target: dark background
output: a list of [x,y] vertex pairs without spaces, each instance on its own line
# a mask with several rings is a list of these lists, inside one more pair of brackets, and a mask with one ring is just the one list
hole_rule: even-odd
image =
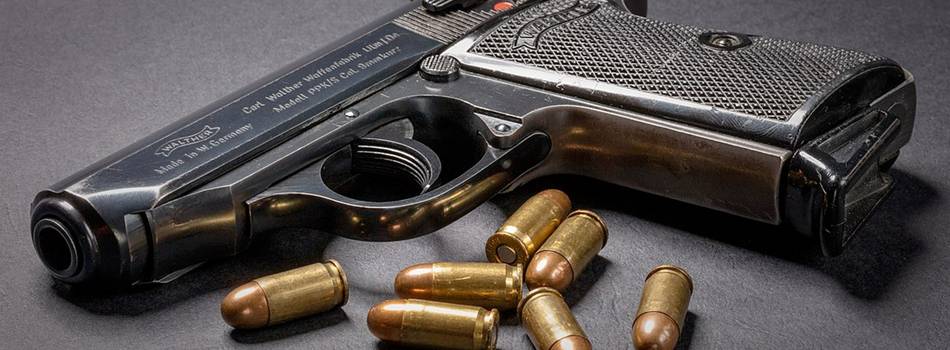
[[[357,0],[211,1],[96,1],[8,0],[0,2],[0,271],[0,348],[212,348],[254,345],[302,348],[382,348],[366,329],[365,316],[371,304],[391,296],[393,275],[408,264],[438,260],[483,260],[483,240],[530,194],[544,187],[564,188],[580,206],[601,212],[611,229],[611,242],[568,294],[574,311],[598,349],[631,348],[629,331],[645,273],[655,264],[672,262],[688,268],[696,284],[682,346],[694,349],[737,348],[940,348],[948,344],[950,243],[950,182],[947,171],[950,124],[943,121],[947,116],[950,7],[946,1],[653,1],[649,16],[666,20],[873,51],[897,60],[917,76],[919,105],[915,137],[896,164],[897,189],[840,258],[818,258],[803,244],[769,227],[581,178],[550,178],[496,199],[436,234],[405,242],[373,244],[333,238],[310,232],[285,232],[263,239],[245,254],[229,260],[211,263],[171,284],[114,295],[88,296],[55,286],[36,257],[28,233],[29,205],[35,192],[98,159],[406,3],[402,1]],[[340,260],[351,278],[351,302],[340,310],[263,331],[234,332],[219,319],[218,303],[230,288],[254,277],[331,257]],[[509,315],[499,335],[500,349],[530,349],[523,331]]]

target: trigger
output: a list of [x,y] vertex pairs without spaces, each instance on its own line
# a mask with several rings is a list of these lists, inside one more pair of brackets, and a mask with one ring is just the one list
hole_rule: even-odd
[[371,137],[361,139],[352,143],[350,147],[352,156],[351,164],[353,171],[389,177],[401,177],[406,178],[417,183],[422,194],[435,187],[439,178],[442,167],[440,159],[433,150],[421,142],[407,138],[379,138]]

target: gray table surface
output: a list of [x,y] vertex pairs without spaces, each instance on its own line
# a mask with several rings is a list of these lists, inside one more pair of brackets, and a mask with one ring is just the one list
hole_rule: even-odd
[[[950,152],[950,111],[944,100],[950,93],[948,80],[950,7],[945,1],[654,1],[649,15],[660,19],[860,49],[892,57],[917,75],[919,104],[915,137],[896,164],[897,189],[840,258],[817,258],[799,241],[779,234],[769,227],[582,178],[550,178],[496,199],[435,234],[405,242],[369,244],[309,232],[287,231],[262,239],[246,253],[232,259],[211,263],[171,284],[112,295],[82,295],[53,284],[35,255],[28,233],[29,205],[35,192],[98,159],[394,9],[406,1],[352,0],[209,1],[9,0],[0,2],[0,298],[0,348],[221,348],[254,346],[301,348],[387,348],[368,333],[364,320],[369,306],[392,295],[392,278],[399,269],[412,263],[442,260],[481,260],[483,241],[530,193],[549,186],[565,189],[578,205],[601,212],[611,228],[611,242],[567,296],[577,316],[599,349],[630,349],[629,330],[645,273],[654,265],[669,262],[684,266],[694,275],[696,287],[681,348],[936,348],[950,344],[948,293],[950,281],[950,179],[947,168]],[[328,258],[339,259],[347,268],[352,285],[350,303],[340,310],[263,331],[235,332],[221,321],[217,304],[230,288],[257,276]],[[531,349],[524,332],[510,316],[500,332],[500,349]]]

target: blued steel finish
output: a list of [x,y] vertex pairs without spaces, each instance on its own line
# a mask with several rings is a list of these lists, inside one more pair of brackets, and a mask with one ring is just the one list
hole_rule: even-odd
[[[33,241],[42,260],[55,278],[71,283],[100,282],[123,284],[171,280],[202,261],[238,254],[257,234],[290,226],[314,228],[361,240],[395,240],[420,236],[448,224],[498,192],[548,174],[578,174],[764,222],[785,225],[819,240],[828,255],[839,251],[894,184],[886,172],[910,137],[916,108],[913,77],[890,60],[860,52],[749,35],[752,44],[731,51],[707,47],[699,38],[706,30],[645,19],[598,0],[515,1],[515,8],[497,12],[490,3],[434,14],[415,4],[326,50],[316,53],[38,193],[32,207]],[[457,80],[428,81],[415,74],[423,57],[437,53],[456,59],[461,67]]]
[[[527,7],[458,41],[442,53],[460,60],[463,69],[643,114],[690,128],[667,140],[654,139],[643,144],[660,152],[671,151],[663,161],[635,170],[614,168],[607,163],[629,165],[643,160],[619,161],[611,157],[586,157],[589,153],[568,155],[565,162],[585,161],[581,174],[762,221],[789,226],[799,232],[817,239],[826,255],[837,255],[893,185],[887,172],[901,147],[908,142],[912,132],[916,101],[913,76],[889,59],[857,51],[745,34],[714,31],[653,20],[625,12],[598,0],[554,0]],[[718,137],[729,135],[739,137],[733,144],[744,151],[686,143],[682,134],[708,130]],[[862,134],[876,114],[895,122],[886,134]],[[815,149],[814,141],[844,138],[854,145],[833,151]],[[738,41],[727,50],[711,47],[703,40],[725,33]],[[713,154],[724,155],[721,165],[705,164],[697,170],[690,161],[677,161]],[[596,138],[610,139],[618,120],[594,126]],[[625,144],[643,136],[619,130],[615,139]],[[554,154],[569,148],[553,136]],[[562,162],[548,161],[547,165],[563,170]],[[845,124],[858,125],[852,131],[837,127]],[[571,113],[571,127],[580,118]],[[633,152],[647,157],[658,152]],[[700,179],[687,174],[707,173]],[[739,178],[741,183],[723,185]],[[617,148],[613,152],[626,152],[626,148]],[[757,169],[742,175],[743,169]],[[591,145],[612,144],[598,141]]]
[[586,341],[588,350],[591,348],[589,340],[560,293],[551,288],[544,287],[530,290],[519,306],[519,315],[522,323],[536,349],[551,349],[559,342],[571,337],[580,337]]
[[570,202],[566,194],[558,190],[545,190],[529,199],[505,221],[499,229],[487,240],[485,250],[487,259],[491,262],[503,263],[513,265],[526,265],[533,255],[545,241],[557,228],[567,215],[571,207]]
[[640,16],[646,16],[648,7],[648,1],[644,0],[613,0],[612,2],[619,8],[624,9],[627,11]]
[[477,350],[492,350],[496,348],[497,330],[500,315],[497,309],[488,310],[481,307],[415,299],[391,300],[375,305],[369,312],[367,322],[371,332],[382,340],[410,346],[444,349]]
[[[100,281],[121,284],[171,280],[207,259],[234,255],[245,248],[253,236],[247,201],[293,173],[338,150],[379,127],[407,115],[352,119],[336,112],[411,73],[422,58],[444,46],[444,39],[455,40],[497,12],[480,7],[445,15],[449,25],[431,27],[442,34],[436,39],[407,30],[420,20],[410,15],[418,9],[414,4],[352,36],[311,55],[73,175],[37,195],[33,205],[33,236],[39,255],[55,278],[68,282]],[[430,192],[427,199],[402,202],[405,211],[445,218],[424,222],[429,231],[455,219],[508,184],[517,174],[486,168],[497,157],[510,156],[507,152],[484,152],[487,146],[468,137],[467,152],[483,159],[479,166],[457,175],[455,181],[441,180],[441,191]],[[541,158],[547,147],[526,139]],[[375,212],[394,210],[392,204],[366,209]],[[480,188],[477,193],[458,194],[460,188]],[[521,162],[510,171],[528,169],[531,162]],[[428,231],[413,226],[416,235]],[[406,233],[384,239],[409,237]],[[422,121],[436,128],[438,122]],[[418,120],[432,115],[415,115]]]
[[515,309],[522,298],[523,280],[523,268],[519,265],[514,266],[498,263],[460,262],[441,262],[437,263],[414,265],[400,272],[395,279],[395,291],[399,297],[409,299],[424,299],[459,304],[480,306],[485,308],[502,310]]

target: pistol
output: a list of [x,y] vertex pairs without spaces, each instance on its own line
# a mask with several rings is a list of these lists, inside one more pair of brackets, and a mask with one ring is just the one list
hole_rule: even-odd
[[38,193],[31,207],[32,240],[39,256],[54,278],[72,284],[122,285],[171,281],[204,261],[237,255],[259,235],[286,227],[313,229],[363,241],[403,240],[427,234],[449,224],[497,194],[551,173],[580,175],[781,227],[813,239],[825,255],[838,255],[894,185],[888,171],[911,136],[916,99],[913,75],[888,58],[848,49],[664,22],[638,15],[613,2],[598,0],[428,0],[408,6],[364,29],[190,115]]

